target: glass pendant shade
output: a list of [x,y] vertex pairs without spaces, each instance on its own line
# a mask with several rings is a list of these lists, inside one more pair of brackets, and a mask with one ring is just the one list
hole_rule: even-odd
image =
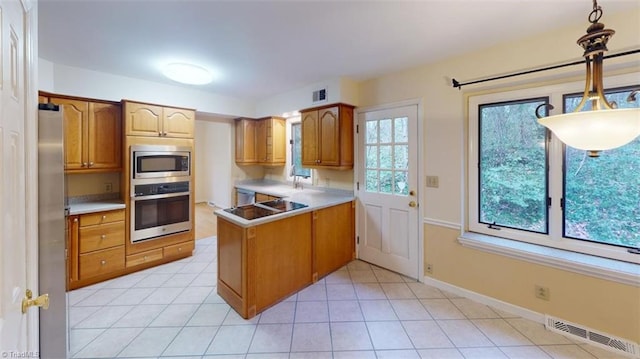
[[[640,108],[632,108],[618,109],[616,103],[610,102],[605,98],[603,86],[603,56],[607,49],[606,44],[615,31],[610,29],[605,29],[603,24],[598,22],[602,14],[602,8],[593,0],[593,10],[589,16],[590,25],[585,35],[578,39],[577,43],[583,48],[586,66],[586,76],[584,93],[581,101],[574,112],[546,117],[542,117],[538,112],[541,107],[554,108],[551,104],[540,105],[536,111],[538,123],[548,128],[566,145],[579,149],[588,151],[590,157],[597,157],[600,151],[620,147],[632,141],[640,135]],[[629,96],[628,101],[635,101],[635,96]],[[591,103],[591,109],[586,110],[587,103]]]
[[596,110],[569,113],[541,118],[537,121],[542,125],[548,128],[565,144],[578,149],[590,151],[601,151],[620,147],[632,141],[640,135],[640,108],[626,108],[628,109]]

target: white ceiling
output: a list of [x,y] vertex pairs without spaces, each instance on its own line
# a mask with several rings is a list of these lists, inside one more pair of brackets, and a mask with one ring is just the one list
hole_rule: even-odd
[[[314,83],[343,76],[360,80],[442,59],[568,25],[584,24],[587,28],[587,17],[592,7],[592,0],[434,0],[412,1],[294,1],[132,0],[39,0],[39,56],[54,63],[158,82],[176,84],[161,75],[159,67],[169,61],[190,61],[217,71],[220,77],[212,84],[196,87],[202,90],[248,100],[258,100]],[[607,14],[640,7],[639,0],[600,0],[604,13],[602,22],[606,24]],[[576,46],[576,57],[581,53]]]

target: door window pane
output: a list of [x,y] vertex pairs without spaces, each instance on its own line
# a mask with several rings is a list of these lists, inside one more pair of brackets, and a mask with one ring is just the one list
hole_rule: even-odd
[[548,233],[548,210],[546,131],[544,127],[538,124],[535,115],[535,108],[548,102],[545,98],[493,104],[479,105],[479,222],[484,223],[542,233]]
[[365,191],[401,195],[408,195],[408,147],[407,118],[397,118],[395,119],[384,119],[368,120],[365,125],[366,129],[367,144],[365,146],[365,165],[366,169],[365,186]]
[[379,146],[380,154],[380,168],[383,169],[391,169],[393,160],[392,158],[391,149],[393,147],[386,145],[382,145],[384,146]]
[[401,142],[408,142],[408,120],[407,116],[402,118],[396,118],[394,121],[394,139],[396,143]]
[[377,121],[367,121],[366,124],[366,143],[368,144],[377,143],[378,141],[378,130]]
[[406,170],[408,169],[409,162],[408,161],[408,145],[395,145],[394,148],[394,167],[395,169]]
[[[640,137],[630,143],[615,149],[600,152],[600,158],[589,158],[584,151],[565,146],[564,199],[564,236],[572,238],[628,247],[640,247]],[[608,101],[615,101],[619,108],[638,107],[637,103],[625,102],[630,90],[625,89],[606,91]],[[581,95],[565,95],[565,112],[573,111],[581,99]]]
[[392,193],[393,183],[393,175],[392,177],[393,172],[391,171],[385,171],[381,170],[380,172],[379,170],[380,176],[380,185],[379,192],[384,193]]
[[378,190],[378,171],[376,170],[366,170],[366,185],[365,187],[366,191],[371,192],[377,192]]
[[395,181],[394,194],[404,195],[407,196],[409,191],[408,186],[408,172],[404,171],[395,171]]
[[392,120],[390,119],[379,120],[380,124],[379,123],[380,128],[380,143],[388,143],[392,142]]

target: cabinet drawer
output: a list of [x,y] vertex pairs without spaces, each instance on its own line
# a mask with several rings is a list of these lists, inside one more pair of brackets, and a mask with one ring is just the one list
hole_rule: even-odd
[[123,220],[119,222],[111,223],[96,226],[86,227],[80,227],[79,251],[82,254],[96,250],[104,249],[120,245],[124,245],[125,227]]
[[80,279],[83,279],[109,273],[113,271],[123,269],[125,260],[124,250],[124,246],[98,251],[86,254],[80,255],[79,265]]
[[164,247],[164,256],[167,257],[187,255],[191,255],[194,248],[194,241],[188,241],[190,242],[185,242],[177,244]]
[[124,209],[105,212],[99,212],[87,214],[80,215],[80,225],[81,227],[85,226],[96,225],[105,223],[109,223],[119,221],[124,221],[125,217],[125,212]]
[[156,249],[128,256],[126,258],[126,267],[131,267],[158,260],[161,260],[163,257],[163,249],[161,248]]

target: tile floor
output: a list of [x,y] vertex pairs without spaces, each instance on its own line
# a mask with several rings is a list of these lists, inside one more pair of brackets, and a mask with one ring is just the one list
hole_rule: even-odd
[[216,238],[197,240],[194,256],[178,261],[74,291],[69,293],[71,353],[74,358],[135,357],[246,358],[334,359],[358,358],[624,358],[593,346],[578,343],[545,330],[542,325],[439,290],[360,261],[355,261],[250,320],[244,320],[216,294]]

